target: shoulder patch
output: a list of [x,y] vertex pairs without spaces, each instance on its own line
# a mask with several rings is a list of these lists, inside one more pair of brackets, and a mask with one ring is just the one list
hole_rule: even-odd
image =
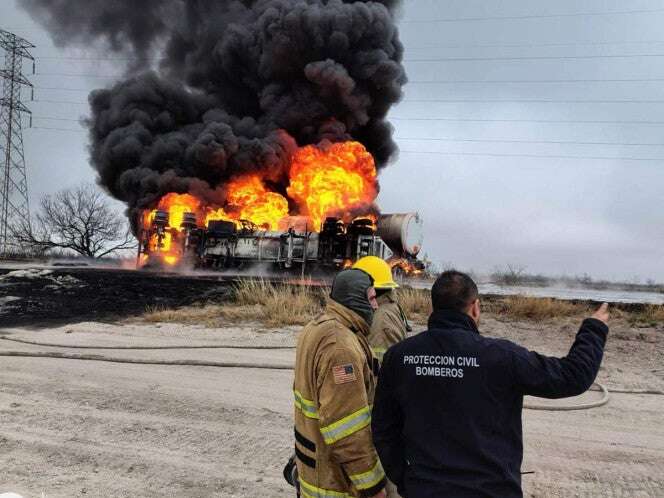
[[333,366],[332,371],[333,375],[335,384],[342,384],[352,382],[357,380],[353,364],[350,363],[346,364]]

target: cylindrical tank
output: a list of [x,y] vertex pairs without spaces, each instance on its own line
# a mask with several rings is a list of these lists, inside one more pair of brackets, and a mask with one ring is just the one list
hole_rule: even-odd
[[377,233],[390,248],[394,252],[401,255],[417,256],[422,247],[423,239],[423,221],[421,217],[418,213],[401,213],[397,214],[385,214],[379,216],[377,224]]

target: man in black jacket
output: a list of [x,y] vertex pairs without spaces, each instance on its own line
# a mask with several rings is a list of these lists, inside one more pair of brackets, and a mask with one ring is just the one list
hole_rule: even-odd
[[482,337],[478,331],[480,308],[477,287],[470,277],[460,272],[448,271],[439,276],[432,289],[433,312],[429,321],[429,330],[391,347],[384,358],[373,409],[372,428],[374,443],[387,475],[405,498],[522,497],[520,470],[523,453],[521,413],[524,395],[557,398],[579,395],[587,390],[594,381],[601,362],[608,329],[608,305],[602,305],[592,317],[584,320],[568,355],[563,358],[545,357],[506,340]]

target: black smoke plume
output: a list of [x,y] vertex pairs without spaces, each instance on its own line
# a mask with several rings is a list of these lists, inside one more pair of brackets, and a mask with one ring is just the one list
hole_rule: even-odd
[[121,54],[129,60],[124,80],[107,89],[93,91],[89,98],[92,114],[89,120],[91,161],[99,176],[99,181],[113,196],[127,203],[133,221],[137,210],[150,207],[166,192],[189,192],[223,206],[227,180],[244,173],[259,172],[275,190],[285,194],[290,156],[299,145],[353,139],[362,142],[373,155],[379,168],[385,167],[396,151],[390,124],[385,120],[391,105],[400,100],[406,79],[402,61],[403,50],[394,18],[400,1],[274,0],[18,0],[21,5],[51,33],[57,45],[95,47],[107,53]]

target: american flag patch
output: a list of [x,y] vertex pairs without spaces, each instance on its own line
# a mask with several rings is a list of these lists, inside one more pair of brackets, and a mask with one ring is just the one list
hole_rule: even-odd
[[335,384],[342,384],[354,381],[357,379],[355,373],[354,368],[352,364],[336,365],[332,369]]

